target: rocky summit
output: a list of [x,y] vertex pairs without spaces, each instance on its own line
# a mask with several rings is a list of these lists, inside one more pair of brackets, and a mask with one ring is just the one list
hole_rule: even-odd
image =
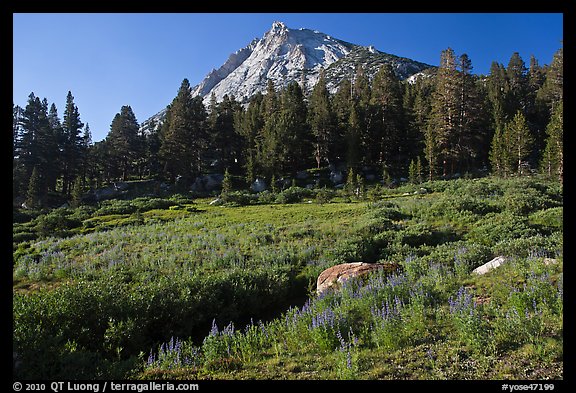
[[[318,31],[305,28],[291,29],[281,22],[274,22],[271,28],[260,39],[256,38],[245,47],[230,55],[226,62],[218,68],[213,70],[197,85],[192,90],[192,94],[202,96],[207,107],[213,93],[219,102],[226,95],[233,96],[242,103],[246,103],[256,92],[265,93],[268,81],[272,81],[277,89],[281,89],[293,81],[298,82],[308,94],[319,79],[320,71],[325,69],[327,86],[332,94],[336,91],[341,81],[346,78],[353,79],[357,67],[361,64],[369,78],[373,77],[381,66],[386,63],[391,65],[400,79],[412,78],[417,75],[428,73],[436,67],[424,63],[382,52],[371,46],[366,47],[343,41]],[[143,129],[156,128],[162,121],[166,110],[163,110],[141,124]]]

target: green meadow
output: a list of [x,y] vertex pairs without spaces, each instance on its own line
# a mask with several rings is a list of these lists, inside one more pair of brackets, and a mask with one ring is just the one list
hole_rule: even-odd
[[[195,198],[181,194],[160,198],[145,197],[42,212],[14,211],[13,240],[13,371],[16,379],[539,379],[563,379],[563,190],[560,184],[537,177],[503,179],[488,177],[430,182],[391,189],[371,185],[358,196],[341,190],[291,188],[274,193],[231,192],[212,204],[214,198]],[[318,273],[335,264],[355,261],[390,263],[399,266],[392,274],[375,273],[362,280],[349,280],[342,288],[317,297],[314,290]],[[484,275],[472,274],[472,270],[498,256],[505,256],[506,263]]]

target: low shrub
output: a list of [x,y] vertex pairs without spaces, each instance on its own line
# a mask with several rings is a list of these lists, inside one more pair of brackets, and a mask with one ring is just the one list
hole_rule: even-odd
[[277,194],[276,201],[278,203],[285,204],[296,203],[301,202],[305,198],[314,198],[314,192],[306,188],[299,187],[293,186]]

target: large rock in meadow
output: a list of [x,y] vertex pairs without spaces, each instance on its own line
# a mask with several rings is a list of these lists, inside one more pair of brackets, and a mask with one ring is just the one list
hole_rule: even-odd
[[390,270],[395,270],[398,266],[390,264],[374,263],[354,262],[352,263],[346,263],[333,266],[325,270],[318,276],[316,293],[319,295],[331,288],[337,288],[350,278],[357,277],[361,277],[373,272],[383,269]]

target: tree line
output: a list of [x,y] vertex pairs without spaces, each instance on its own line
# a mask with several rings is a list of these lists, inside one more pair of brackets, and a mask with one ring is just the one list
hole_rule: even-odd
[[265,94],[257,93],[244,106],[231,95],[225,95],[219,103],[213,94],[208,106],[204,105],[202,97],[192,97],[189,81],[184,79],[174,99],[166,109],[162,125],[150,123],[146,131],[139,124],[130,106],[123,106],[113,119],[105,140],[92,143],[89,126],[83,124],[72,94],[68,92],[63,118],[59,118],[56,106],[31,94],[25,108],[13,105],[13,198],[26,198],[29,205],[42,206],[48,195],[56,193],[66,197],[119,180],[154,178],[189,186],[201,174],[227,172],[244,178],[248,184],[260,176],[268,179],[295,176],[299,171],[331,165],[344,166],[355,176],[367,168],[375,169],[383,180],[409,176],[419,180],[449,177],[486,168],[497,176],[523,175],[537,169],[558,180],[563,181],[563,49],[556,52],[550,65],[540,66],[532,55],[528,68],[518,53],[512,55],[507,66],[493,61],[489,75],[473,75],[471,61],[466,54],[458,55],[450,47],[441,53],[440,64],[435,74],[416,78],[411,82],[399,80],[391,66],[384,64],[371,79],[360,64],[352,78],[343,80],[334,94],[329,93],[323,71],[308,96],[296,81],[279,90],[269,79]]

